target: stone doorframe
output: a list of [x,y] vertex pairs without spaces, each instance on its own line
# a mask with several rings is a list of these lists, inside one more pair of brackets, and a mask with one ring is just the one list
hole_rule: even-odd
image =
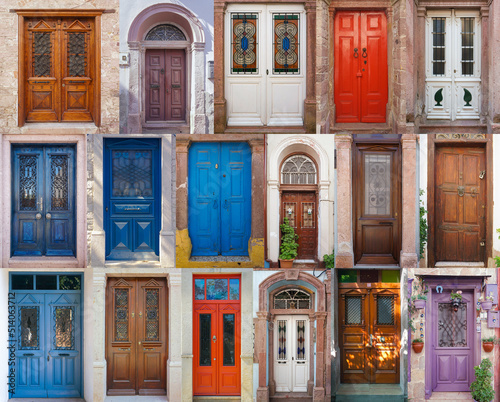
[[[430,290],[425,310],[425,318],[430,315],[432,310],[433,290],[437,286],[441,286],[443,291],[450,290],[474,290],[474,305],[477,305],[481,290],[484,280],[484,276],[468,277],[455,277],[422,275],[422,277]],[[432,395],[432,348],[430,340],[429,342],[424,342],[425,346],[425,398],[430,399]],[[481,334],[474,330],[474,338],[473,342],[474,350],[474,361],[471,363],[475,366],[479,365],[481,360]],[[432,331],[433,325],[425,325],[425,339],[432,339]],[[471,325],[476,325],[474,321]]]
[[[337,188],[344,190],[337,192],[336,212],[337,222],[337,239],[336,268],[354,268],[354,235],[352,226],[353,218],[353,191],[352,160],[353,134],[336,134],[335,141],[337,152]],[[416,172],[416,150],[418,138],[417,134],[402,134],[400,139],[402,150],[402,194],[402,247],[400,257],[400,268],[416,268],[418,263],[417,249],[416,226],[418,204]]]
[[[58,132],[53,134],[16,134],[12,135],[0,134],[0,167],[4,180],[0,201],[2,220],[2,245],[0,249],[0,263],[3,268],[85,268],[87,264],[87,242],[85,232],[87,225],[86,179],[87,175],[86,170],[87,151],[85,134],[62,134]],[[52,257],[48,256],[34,257],[11,257],[12,193],[12,160],[11,156],[12,146],[18,144],[66,144],[75,146],[75,214],[76,232],[75,245],[76,257]]]
[[[276,314],[308,314],[310,322],[310,350],[314,350],[314,330],[316,335],[316,342],[315,359],[310,360],[310,379],[308,383],[308,394],[313,396],[313,401],[327,401],[331,392],[331,383],[330,378],[331,368],[330,355],[327,348],[331,343],[331,322],[330,305],[331,291],[330,287],[331,271],[327,270],[325,282],[308,273],[294,269],[277,272],[259,284],[259,309],[256,313],[257,317],[255,321],[255,341],[254,352],[255,360],[259,365],[257,401],[269,401],[270,397],[275,395],[273,342],[274,332],[273,324]],[[303,281],[311,285],[315,290],[306,289],[311,295],[311,300],[315,304],[315,308],[308,310],[274,310],[270,304],[274,295],[278,292],[297,285],[297,281]]]
[[[146,122],[145,117],[146,89],[146,78],[145,69],[147,49],[185,49],[186,53],[186,123],[166,123],[167,126],[180,128],[188,126],[191,133],[204,133],[206,125],[205,106],[205,61],[204,57],[205,37],[202,25],[196,16],[189,10],[179,5],[168,3],[162,3],[148,7],[138,14],[131,25],[128,34],[128,45],[130,53],[130,73],[129,78],[127,128],[128,133],[139,133],[144,128],[166,128],[164,123]],[[162,23],[169,23],[180,29],[186,37],[187,41],[144,41],[145,36],[152,28]]]
[[[227,6],[232,3],[245,4],[254,4],[255,0],[241,0],[237,1],[219,0],[214,0],[214,58],[219,61],[214,65],[214,133],[225,133],[227,126],[227,102],[225,98],[225,67],[224,63],[225,57],[224,29],[225,25],[225,18]],[[316,92],[316,0],[275,0],[267,2],[270,4],[303,4],[306,14],[307,40],[306,49],[306,71],[308,72],[306,76],[306,97],[304,101],[304,123],[303,127],[306,133],[316,133],[316,111],[317,107]],[[285,127],[281,128],[272,126],[272,132],[277,132],[290,133],[290,127]],[[267,127],[253,127],[252,132],[266,132]]]
[[[160,149],[159,153],[161,174],[161,224],[159,246],[159,267],[175,267],[175,221],[173,213],[175,202],[173,198],[172,189],[173,170],[172,163],[174,148],[172,142],[175,141],[174,136],[169,134],[145,134],[111,135],[95,134],[88,137],[88,150],[93,154],[89,158],[89,179],[93,189],[88,189],[93,219],[90,235],[90,265],[95,268],[102,268],[106,266],[106,259],[105,246],[106,236],[104,228],[104,142],[105,138],[118,138],[123,140],[160,139]],[[158,261],[148,262],[111,261],[108,265],[122,265],[131,264],[136,267],[143,265],[158,265]]]
[[485,266],[488,267],[488,259],[492,256],[493,250],[493,240],[494,236],[493,227],[493,180],[491,177],[493,173],[493,134],[427,134],[428,142],[428,186],[427,197],[429,232],[429,241],[427,246],[428,262],[428,267],[435,267],[436,262],[435,253],[436,226],[435,215],[435,165],[436,147],[441,146],[462,146],[467,144],[484,147],[486,152],[486,167],[487,171],[486,176],[486,198],[487,202],[486,215],[486,235]]

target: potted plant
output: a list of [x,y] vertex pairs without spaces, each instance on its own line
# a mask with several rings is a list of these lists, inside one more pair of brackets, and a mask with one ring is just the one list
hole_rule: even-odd
[[415,297],[413,301],[414,305],[416,309],[424,309],[426,304],[427,297],[424,295],[420,294],[416,296],[413,297]]
[[453,307],[455,312],[457,312],[459,307],[462,302],[462,291],[460,290],[456,291],[452,291],[450,297]]
[[429,292],[427,285],[426,285],[424,280],[420,277],[418,277],[418,279],[415,283],[413,287],[414,294],[413,294],[411,298],[415,309],[424,309],[426,304],[427,296],[425,295]]
[[417,354],[422,352],[424,346],[424,342],[423,340],[419,338],[415,338],[412,342],[412,348],[415,353],[417,353]]
[[325,268],[327,269],[331,269],[335,268],[335,253],[333,250],[332,254],[326,254],[323,256],[323,260],[325,264]]
[[492,369],[492,362],[488,359],[483,359],[479,366],[474,367],[475,373],[475,381],[470,384],[471,395],[475,401],[480,402],[489,402],[494,400],[495,394],[494,390],[491,383],[493,378]]
[[483,349],[486,353],[490,353],[493,349],[496,342],[497,343],[496,335],[492,337],[483,338],[482,341]]
[[488,311],[493,307],[493,303],[494,297],[492,292],[490,292],[490,295],[485,297],[483,300],[482,296],[479,300],[481,304],[481,306],[483,310]]
[[293,260],[297,257],[298,253],[298,243],[295,241],[298,239],[298,235],[294,233],[294,228],[290,225],[289,220],[286,216],[284,219],[284,223],[280,225],[280,229],[282,234],[279,259],[281,268],[293,268]]

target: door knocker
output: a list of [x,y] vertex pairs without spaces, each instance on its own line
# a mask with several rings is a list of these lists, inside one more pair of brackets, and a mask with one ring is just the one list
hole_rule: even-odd
[[361,50],[363,51],[362,56],[364,58],[368,57],[367,56],[367,50],[368,49],[364,48]]
[[463,186],[459,186],[458,189],[458,195],[461,197],[463,197],[465,193],[465,187]]
[[485,170],[484,170],[480,172],[479,178],[482,180],[484,179],[486,172]]
[[358,56],[358,50],[356,47],[354,50],[354,58],[358,58],[359,54]]

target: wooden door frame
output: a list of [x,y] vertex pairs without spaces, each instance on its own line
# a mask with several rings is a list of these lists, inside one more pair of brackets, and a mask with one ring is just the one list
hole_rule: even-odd
[[486,213],[486,244],[484,264],[487,268],[489,256],[492,256],[493,246],[493,180],[489,178],[493,171],[493,134],[428,134],[428,164],[427,168],[428,180],[428,186],[427,202],[429,229],[429,241],[427,245],[428,263],[428,267],[435,267],[436,261],[436,215],[435,201],[436,197],[435,184],[435,172],[436,148],[444,146],[457,147],[481,147],[485,149],[487,174],[486,172],[486,200],[487,204]]

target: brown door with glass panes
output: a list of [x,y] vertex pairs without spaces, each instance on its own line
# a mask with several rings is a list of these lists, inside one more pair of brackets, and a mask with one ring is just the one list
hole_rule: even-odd
[[42,16],[24,19],[24,54],[25,64],[24,69],[26,78],[24,82],[25,110],[24,118],[28,122],[91,121],[97,116],[93,116],[95,91],[99,90],[95,85],[95,41],[94,18],[82,16],[76,17],[53,17]]
[[435,190],[436,226],[435,234],[436,261],[479,262],[485,260],[486,232],[486,183],[487,179],[485,149],[477,147],[437,147],[436,152],[435,175],[436,186]]
[[394,384],[399,383],[399,359],[400,337],[400,311],[399,288],[384,288],[379,284],[373,284],[373,288],[340,289],[339,306],[341,362],[341,382],[356,384]]
[[353,170],[355,201],[354,225],[355,229],[355,264],[398,264],[401,247],[401,171],[400,150],[399,145],[356,144],[355,150]]
[[107,395],[166,395],[167,328],[167,288],[165,278],[110,278],[107,285],[106,304],[106,349],[107,371]]
[[298,236],[298,241],[299,246],[297,259],[315,259],[317,247],[317,201],[316,192],[287,192],[282,192],[282,221],[286,217]]

